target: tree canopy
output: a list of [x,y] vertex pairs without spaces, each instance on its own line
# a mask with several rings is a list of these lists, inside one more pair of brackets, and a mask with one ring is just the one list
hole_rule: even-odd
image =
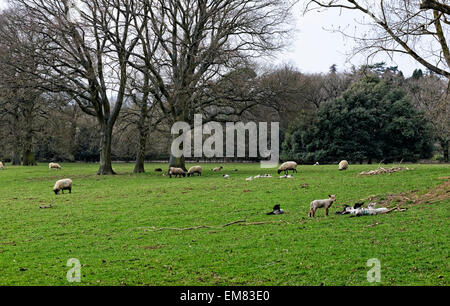
[[385,80],[370,76],[355,83],[339,97],[331,102],[322,104],[311,127],[305,129],[305,125],[293,124],[287,133],[282,148],[282,158],[292,158],[306,162],[322,161],[329,162],[344,159],[352,161],[366,161],[371,162],[375,160],[388,162],[404,160],[415,161],[421,158],[427,158],[431,156],[432,146],[430,127],[423,114],[413,108],[410,101],[402,90],[394,88]]

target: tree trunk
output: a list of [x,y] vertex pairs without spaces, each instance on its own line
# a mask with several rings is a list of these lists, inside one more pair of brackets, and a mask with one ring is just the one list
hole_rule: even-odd
[[172,137],[172,142],[169,143],[169,152],[170,156],[169,163],[169,167],[175,167],[183,169],[184,171],[188,171],[187,170],[185,166],[185,158],[184,156],[178,157],[173,156],[171,150],[171,146],[173,141],[179,136],[181,135],[177,134],[173,134]]
[[23,165],[26,166],[33,166],[37,165],[36,161],[35,160],[35,156],[33,151],[29,150],[24,150],[23,157]]
[[184,156],[178,157],[180,158],[175,157],[171,154],[170,153],[169,167],[174,167],[181,168],[185,171],[187,171],[187,170],[185,166],[185,160]]
[[139,134],[139,140],[137,145],[136,156],[136,160],[135,167],[133,173],[145,173],[144,165],[146,149],[146,145],[148,137],[149,131],[149,124],[146,119],[148,110],[147,103],[148,94],[144,94],[144,97],[141,102],[139,122],[138,120],[137,127]]
[[101,134],[100,132],[101,137],[100,146],[100,165],[99,169],[97,173],[99,175],[112,175],[116,174],[112,168],[111,148],[112,138],[112,128],[108,127],[107,124],[101,125]]
[[13,151],[12,160],[11,164],[14,165],[21,165],[21,161],[20,156],[18,149],[14,148]]
[[14,132],[13,139],[13,146],[12,151],[13,149],[12,156],[12,165],[21,165],[20,150],[20,139],[19,135],[16,135],[19,133]]
[[31,110],[27,109],[27,110],[28,111],[24,112],[25,126],[25,135],[23,141],[24,141],[23,146],[23,165],[26,166],[33,166],[37,165],[35,158],[35,154],[33,148],[33,138],[32,117]]
[[139,137],[139,142],[137,146],[136,159],[135,167],[133,172],[136,173],[144,173],[145,171],[144,166],[146,147],[147,138],[148,134],[148,131],[144,131],[140,130]]
[[77,110],[77,105],[73,106],[73,110],[72,114],[70,132],[70,150],[71,158],[74,162],[75,160],[75,156],[77,148],[77,121],[78,117]]
[[13,146],[12,149],[13,150],[12,155],[12,165],[21,165],[20,148],[20,140],[21,138],[19,124],[19,116],[16,111],[14,114],[13,122],[12,127]]
[[443,140],[442,142],[441,140],[441,144],[440,142],[443,151],[443,155],[444,159],[445,162],[449,162],[449,141],[447,140]]

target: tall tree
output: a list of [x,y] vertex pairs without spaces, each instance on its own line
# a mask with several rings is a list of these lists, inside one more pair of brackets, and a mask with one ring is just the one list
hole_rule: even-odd
[[445,162],[449,162],[450,129],[450,93],[446,91],[449,83],[434,75],[429,75],[423,76],[422,72],[415,72],[412,77],[406,84],[406,88],[414,104],[418,109],[422,110],[429,120],[432,125],[435,139],[439,142]]
[[[203,114],[205,122],[216,118],[221,114],[241,113],[253,104],[246,101],[234,104],[231,111],[229,101],[223,105],[219,105],[224,100],[211,98],[204,95],[211,83],[227,72],[242,66],[248,59],[261,54],[266,54],[281,48],[281,39],[288,31],[286,24],[290,11],[288,1],[268,0],[217,0],[213,1],[199,0],[145,0],[144,14],[135,25],[145,24],[145,28],[140,34],[141,46],[147,49],[147,53],[142,50],[134,54],[141,63],[140,68],[150,75],[150,80],[159,106],[171,124],[181,120],[193,125],[194,114]],[[171,154],[170,165],[184,168],[184,157],[176,158]]]
[[[353,84],[338,98],[334,101],[321,105],[314,127],[310,131],[310,137],[300,137],[302,141],[298,147],[308,158],[326,161],[337,161],[343,159],[362,162],[366,160],[370,163],[374,160],[384,160],[385,162],[405,160],[415,161],[421,158],[430,158],[432,151],[431,146],[432,142],[429,124],[424,115],[415,109],[404,92],[387,80],[381,80],[375,76],[369,76]],[[287,144],[286,148],[292,148],[292,144]]]
[[35,56],[39,56],[41,71],[37,74],[40,78],[40,85],[48,91],[68,93],[72,100],[77,102],[82,111],[97,118],[100,136],[100,166],[97,174],[115,174],[112,168],[111,153],[112,133],[126,94],[128,60],[137,42],[136,33],[132,32],[130,26],[133,16],[139,11],[139,5],[132,1],[94,0],[64,1],[48,0],[12,0],[11,4],[27,16],[29,21],[22,24],[23,30],[37,33],[46,39],[47,44],[38,50],[29,50]]
[[35,127],[36,119],[41,116],[44,109],[44,103],[43,91],[37,84],[37,79],[36,74],[39,69],[39,58],[35,56],[30,56],[27,51],[41,48],[43,44],[40,36],[33,32],[23,31],[21,20],[24,16],[13,11],[5,11],[0,16],[0,68],[2,72],[0,76],[0,87],[2,99],[0,106],[0,112],[7,116],[11,124],[10,128],[13,141],[13,152],[12,161],[15,165],[20,164],[19,151],[22,150],[22,161],[25,166],[32,165],[36,165],[34,146]]

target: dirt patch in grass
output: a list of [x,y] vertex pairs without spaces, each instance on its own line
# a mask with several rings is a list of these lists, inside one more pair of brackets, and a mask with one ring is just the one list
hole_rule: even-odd
[[442,183],[434,188],[429,189],[426,193],[420,192],[416,190],[406,193],[393,194],[389,194],[385,196],[377,196],[369,197],[368,200],[370,202],[376,202],[380,206],[386,207],[393,204],[398,205],[409,205],[430,204],[441,201],[450,199],[450,180],[447,178],[438,178],[441,179],[447,179]]

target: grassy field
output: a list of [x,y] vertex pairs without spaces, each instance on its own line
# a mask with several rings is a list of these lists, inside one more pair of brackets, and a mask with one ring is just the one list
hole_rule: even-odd
[[[351,165],[348,171],[338,172],[336,166],[299,166],[294,179],[278,179],[275,170],[260,169],[258,164],[225,164],[222,173],[209,172],[212,164],[203,165],[204,173],[202,177],[170,179],[152,171],[158,167],[167,168],[161,164],[146,164],[146,174],[131,175],[133,164],[114,164],[118,176],[96,176],[97,164],[62,164],[62,171],[50,170],[43,164],[36,167],[12,167],[0,172],[0,285],[321,285],[449,285],[449,185],[450,165],[407,165],[414,170],[374,176],[358,176],[361,171],[375,169],[379,165]],[[388,199],[388,195],[400,193],[428,199],[419,203],[405,202],[408,211],[354,218],[333,214],[345,203],[350,204],[370,196]],[[318,210],[315,220],[308,217],[309,202],[314,199],[326,198],[328,194],[337,194],[337,202],[332,206],[329,217],[324,217],[324,210]],[[82,265],[80,283],[69,283],[66,279],[68,258],[78,258]],[[381,283],[368,283],[366,276],[368,269],[366,263],[372,257],[381,261]],[[73,179],[73,193],[56,196],[52,191],[55,180],[67,177]],[[287,212],[283,215],[273,216],[265,215],[277,202]],[[245,181],[246,176],[267,173],[273,174],[274,178]],[[440,196],[433,200],[434,190],[440,190]],[[222,177],[225,172],[232,176],[228,181]],[[245,218],[245,222],[222,226]],[[51,204],[54,208],[42,209],[38,207]]]

